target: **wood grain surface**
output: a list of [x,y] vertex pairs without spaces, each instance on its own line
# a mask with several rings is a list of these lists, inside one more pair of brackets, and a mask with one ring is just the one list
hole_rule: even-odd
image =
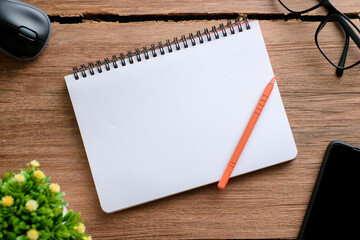
[[[0,53],[0,175],[7,171],[25,168],[27,162],[36,158],[42,165],[42,170],[52,177],[51,181],[60,184],[71,209],[81,212],[89,233],[96,239],[280,239],[296,239],[326,147],[331,140],[341,140],[360,146],[360,111],[358,107],[360,100],[360,67],[346,71],[342,78],[336,77],[334,68],[324,59],[314,44],[314,34],[319,22],[281,21],[261,21],[260,24],[299,152],[297,158],[290,162],[234,178],[228,185],[226,191],[219,191],[214,184],[113,214],[106,214],[100,208],[91,174],[71,103],[63,77],[71,73],[72,67],[107,57],[155,42],[215,25],[227,21],[187,21],[173,22],[155,21],[124,23],[94,22],[88,21],[78,24],[67,24],[53,23],[53,32],[47,47],[41,56],[31,62],[19,62]],[[138,13],[170,12],[203,11],[216,11],[210,1],[204,1],[204,8],[199,7],[200,1],[195,1],[193,7],[169,0],[170,7],[160,8],[161,1],[152,1],[151,10],[139,3]],[[80,1],[32,1],[55,14],[82,14],[84,8],[80,8]],[[122,5],[115,7],[112,5],[108,2],[102,3],[106,12],[124,13],[127,8]],[[102,11],[97,2],[89,2],[87,12]],[[257,6],[267,12],[282,11],[279,7]],[[229,12],[231,2],[240,6],[239,1],[224,1],[224,8]],[[128,14],[134,14],[136,7],[132,7]],[[350,2],[358,4],[358,1],[347,1],[344,6]],[[80,9],[72,13],[70,9]],[[277,1],[266,1],[270,4]],[[178,4],[178,8],[170,4]]]
[[[287,10],[283,8],[277,0],[225,0],[221,1],[215,0],[160,0],[144,1],[122,0],[103,1],[93,0],[29,0],[28,2],[42,9],[49,15],[68,16],[78,16],[103,14],[107,14],[123,16],[135,15],[188,15],[209,14],[243,13],[252,14],[288,14]],[[345,13],[356,14],[360,14],[360,1],[356,0],[332,0],[331,2],[341,11]],[[289,0],[283,2],[292,2],[291,6],[295,9],[303,10],[304,6],[308,6],[307,2],[316,4],[317,0]],[[319,8],[305,15],[324,15],[326,12],[321,8]]]

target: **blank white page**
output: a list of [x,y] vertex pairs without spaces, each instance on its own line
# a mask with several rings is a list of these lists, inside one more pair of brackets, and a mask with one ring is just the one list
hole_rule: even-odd
[[[208,42],[205,36],[203,45],[196,39],[196,46],[192,46],[190,40],[188,49],[180,42],[181,50],[177,51],[173,45],[173,52],[169,53],[166,47],[164,56],[157,51],[158,56],[145,60],[143,55],[139,63],[134,56],[134,63],[123,66],[118,62],[119,67],[107,71],[103,65],[101,74],[96,71],[92,77],[87,70],[87,77],[76,80],[72,74],[65,77],[102,208],[106,212],[113,212],[218,181],[222,174],[267,84],[274,76],[258,22],[250,22],[251,29],[232,34],[227,30],[227,37],[223,37],[220,30],[218,39],[213,38]],[[235,176],[293,159],[297,155],[297,150],[277,85],[276,84],[243,151],[231,176]]]

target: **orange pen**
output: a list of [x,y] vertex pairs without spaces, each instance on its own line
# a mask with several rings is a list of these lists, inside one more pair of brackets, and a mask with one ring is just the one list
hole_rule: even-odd
[[218,184],[218,188],[223,189],[224,189],[238,160],[256,123],[273,89],[275,82],[275,77],[273,77],[266,87],[253,113],[251,118],[248,123],[236,148]]

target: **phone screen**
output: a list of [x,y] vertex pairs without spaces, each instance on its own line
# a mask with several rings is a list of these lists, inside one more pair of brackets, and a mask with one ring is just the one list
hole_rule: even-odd
[[330,144],[322,165],[306,215],[298,239],[301,240],[307,240],[336,239],[340,240],[345,239],[360,239],[360,150],[353,146],[343,143],[335,142]]

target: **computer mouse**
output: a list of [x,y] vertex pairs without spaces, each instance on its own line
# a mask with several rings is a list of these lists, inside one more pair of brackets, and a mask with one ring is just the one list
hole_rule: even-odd
[[24,60],[32,60],[42,53],[49,39],[51,31],[51,23],[47,15],[41,10],[29,4],[15,0],[0,0],[0,50],[17,59]]

